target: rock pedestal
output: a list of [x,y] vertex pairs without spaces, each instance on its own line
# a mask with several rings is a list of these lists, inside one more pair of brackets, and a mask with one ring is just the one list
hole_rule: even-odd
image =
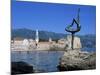
[[73,50],[65,52],[63,56],[61,57],[60,62],[58,68],[60,71],[68,71],[77,70],[81,70],[94,69],[96,68],[96,57],[95,53],[81,52],[83,51],[76,50]]
[[71,50],[71,36],[67,36],[67,38],[65,42],[66,44],[66,52],[64,52],[64,54],[61,58],[59,63],[58,68],[60,71],[65,71],[80,70],[95,69],[96,67],[96,54],[94,53],[90,53],[85,51],[81,51],[80,47],[81,48],[82,47],[81,43],[80,38],[76,37],[74,37],[74,45],[73,46],[74,50]]

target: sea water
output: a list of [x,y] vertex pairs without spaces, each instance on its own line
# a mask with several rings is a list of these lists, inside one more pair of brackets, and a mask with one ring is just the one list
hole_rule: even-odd
[[29,52],[25,51],[21,52],[17,51],[12,51],[11,54],[11,61],[16,61],[14,62],[18,61],[22,61],[27,62],[27,63],[32,65],[34,69],[38,71],[39,72],[51,72],[58,71],[57,66],[58,65],[60,60],[59,60],[63,54],[65,52],[61,51],[27,51]]
[[[58,71],[57,66],[59,64],[61,56],[62,57],[64,53],[63,51],[27,51],[29,52],[25,51],[11,51],[11,61],[16,61],[14,62],[21,61],[27,62],[27,63],[32,65],[35,70],[37,70],[37,72],[53,72]],[[84,50],[90,52],[94,52],[96,48],[84,48],[81,50]]]

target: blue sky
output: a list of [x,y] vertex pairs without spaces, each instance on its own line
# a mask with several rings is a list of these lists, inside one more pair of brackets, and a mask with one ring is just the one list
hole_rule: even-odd
[[96,7],[94,6],[89,6],[75,5],[63,4],[47,3],[34,2],[12,1],[12,7],[11,11],[13,12],[11,14],[12,18],[11,16],[12,22],[12,29],[25,28],[31,29],[33,30],[37,29],[42,30],[55,32],[60,33],[66,33],[65,28],[67,25],[71,24],[72,20],[72,19],[77,17],[77,10],[79,7],[81,11],[80,12],[80,23],[82,27],[80,32],[77,33],[80,34],[95,34],[96,30],[95,27],[96,29]]

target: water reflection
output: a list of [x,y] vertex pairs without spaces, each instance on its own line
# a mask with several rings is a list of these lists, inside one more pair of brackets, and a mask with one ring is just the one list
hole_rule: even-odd
[[60,51],[31,51],[27,52],[25,51],[21,52],[17,51],[16,52],[12,51],[11,60],[14,61],[23,61],[28,63],[34,66],[35,69],[40,71],[40,70],[45,72],[58,71],[57,68],[57,66],[59,62],[59,58],[62,56],[64,52]]

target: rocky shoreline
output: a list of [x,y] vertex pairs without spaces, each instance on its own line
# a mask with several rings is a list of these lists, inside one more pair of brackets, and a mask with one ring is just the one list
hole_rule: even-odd
[[83,70],[96,69],[96,53],[94,52],[95,53],[84,52],[86,51],[75,50],[72,50],[65,52],[63,56],[61,58],[58,66],[56,67],[60,70],[58,71],[70,71],[79,70]]
[[25,74],[34,73],[34,71],[33,66],[25,62],[21,61],[17,62],[11,62],[11,75],[21,74]]

